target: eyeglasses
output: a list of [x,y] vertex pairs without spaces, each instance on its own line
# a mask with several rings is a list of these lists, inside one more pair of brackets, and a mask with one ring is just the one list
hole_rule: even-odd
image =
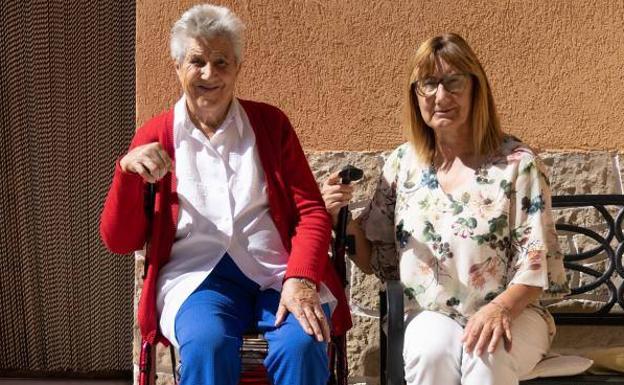
[[453,74],[451,75],[446,75],[439,79],[434,77],[429,77],[412,83],[412,87],[418,95],[425,97],[430,97],[436,94],[440,84],[442,84],[445,90],[450,93],[457,94],[462,92],[465,88],[468,82],[469,76],[468,74]]

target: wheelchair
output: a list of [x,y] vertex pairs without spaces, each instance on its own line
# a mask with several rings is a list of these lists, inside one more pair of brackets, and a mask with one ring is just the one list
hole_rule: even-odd
[[[240,351],[242,367],[239,385],[270,385],[263,362],[268,352],[268,345],[262,336],[250,330],[243,338],[243,342]],[[340,210],[338,224],[335,230],[335,238],[332,245],[332,256],[330,261],[345,288],[347,284],[345,253],[349,250],[353,250],[353,243],[346,235],[346,228],[348,216],[348,207]],[[346,353],[346,335],[332,335],[328,347],[330,377],[327,385],[348,385],[348,365]],[[139,362],[139,385],[156,385],[156,373],[155,346],[146,341],[142,341]],[[148,184],[146,189],[144,210],[149,224],[152,221],[155,201],[156,188],[155,184]],[[341,172],[342,183],[347,184],[362,178],[362,171],[352,166],[346,166]],[[170,352],[174,384],[178,385],[179,375],[177,369],[175,348],[170,345]],[[146,246],[144,272],[147,272],[149,258],[146,251],[150,249]]]

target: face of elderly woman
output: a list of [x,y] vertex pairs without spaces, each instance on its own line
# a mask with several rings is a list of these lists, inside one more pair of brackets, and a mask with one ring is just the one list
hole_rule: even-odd
[[444,60],[437,60],[436,71],[429,77],[418,81],[415,89],[421,116],[426,124],[439,134],[465,129],[469,130],[469,120],[471,112],[473,79],[467,74],[461,73],[450,66]]
[[187,100],[187,104],[191,114],[199,115],[195,117],[202,119],[205,114],[225,114],[233,96],[236,80],[240,67],[236,61],[234,51],[228,39],[224,37],[218,36],[210,39],[196,38],[188,38],[186,55],[182,63],[176,63],[176,71]]

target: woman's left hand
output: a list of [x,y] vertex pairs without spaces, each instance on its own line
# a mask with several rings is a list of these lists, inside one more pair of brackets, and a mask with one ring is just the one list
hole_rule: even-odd
[[512,320],[510,310],[505,306],[496,302],[492,302],[484,306],[471,317],[465,328],[462,340],[468,353],[474,351],[478,357],[484,352],[486,346],[489,353],[493,353],[502,337],[504,343],[505,349],[510,352],[512,343],[511,326]]
[[318,342],[324,341],[329,343],[330,337],[330,328],[329,323],[321,306],[320,297],[313,282],[302,278],[288,278],[283,285],[280,300],[276,316],[275,326],[279,326],[285,319],[288,313],[292,313],[299,322],[305,333],[315,336]]

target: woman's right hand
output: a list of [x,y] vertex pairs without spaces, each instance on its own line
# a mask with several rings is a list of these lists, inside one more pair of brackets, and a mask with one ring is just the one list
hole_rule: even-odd
[[[339,171],[331,174],[323,184],[321,190],[327,211],[331,214],[333,225],[337,225],[340,208],[347,206],[352,198],[354,189],[353,185],[340,184],[341,180],[339,176]],[[349,258],[366,274],[372,274],[373,272],[371,265],[371,244],[366,238],[359,222],[352,219],[347,225],[347,234],[352,235],[355,240],[355,254],[349,254]]]
[[123,172],[129,172],[139,174],[147,183],[154,183],[163,178],[168,172],[172,170],[172,163],[171,159],[159,142],[154,142],[136,147],[127,153],[120,161],[120,166]]
[[331,214],[334,227],[337,223],[338,219],[338,215],[340,208],[347,206],[351,200],[354,188],[352,185],[340,184],[341,178],[340,180],[339,171],[338,171],[331,174],[323,184],[321,191],[327,211]]

